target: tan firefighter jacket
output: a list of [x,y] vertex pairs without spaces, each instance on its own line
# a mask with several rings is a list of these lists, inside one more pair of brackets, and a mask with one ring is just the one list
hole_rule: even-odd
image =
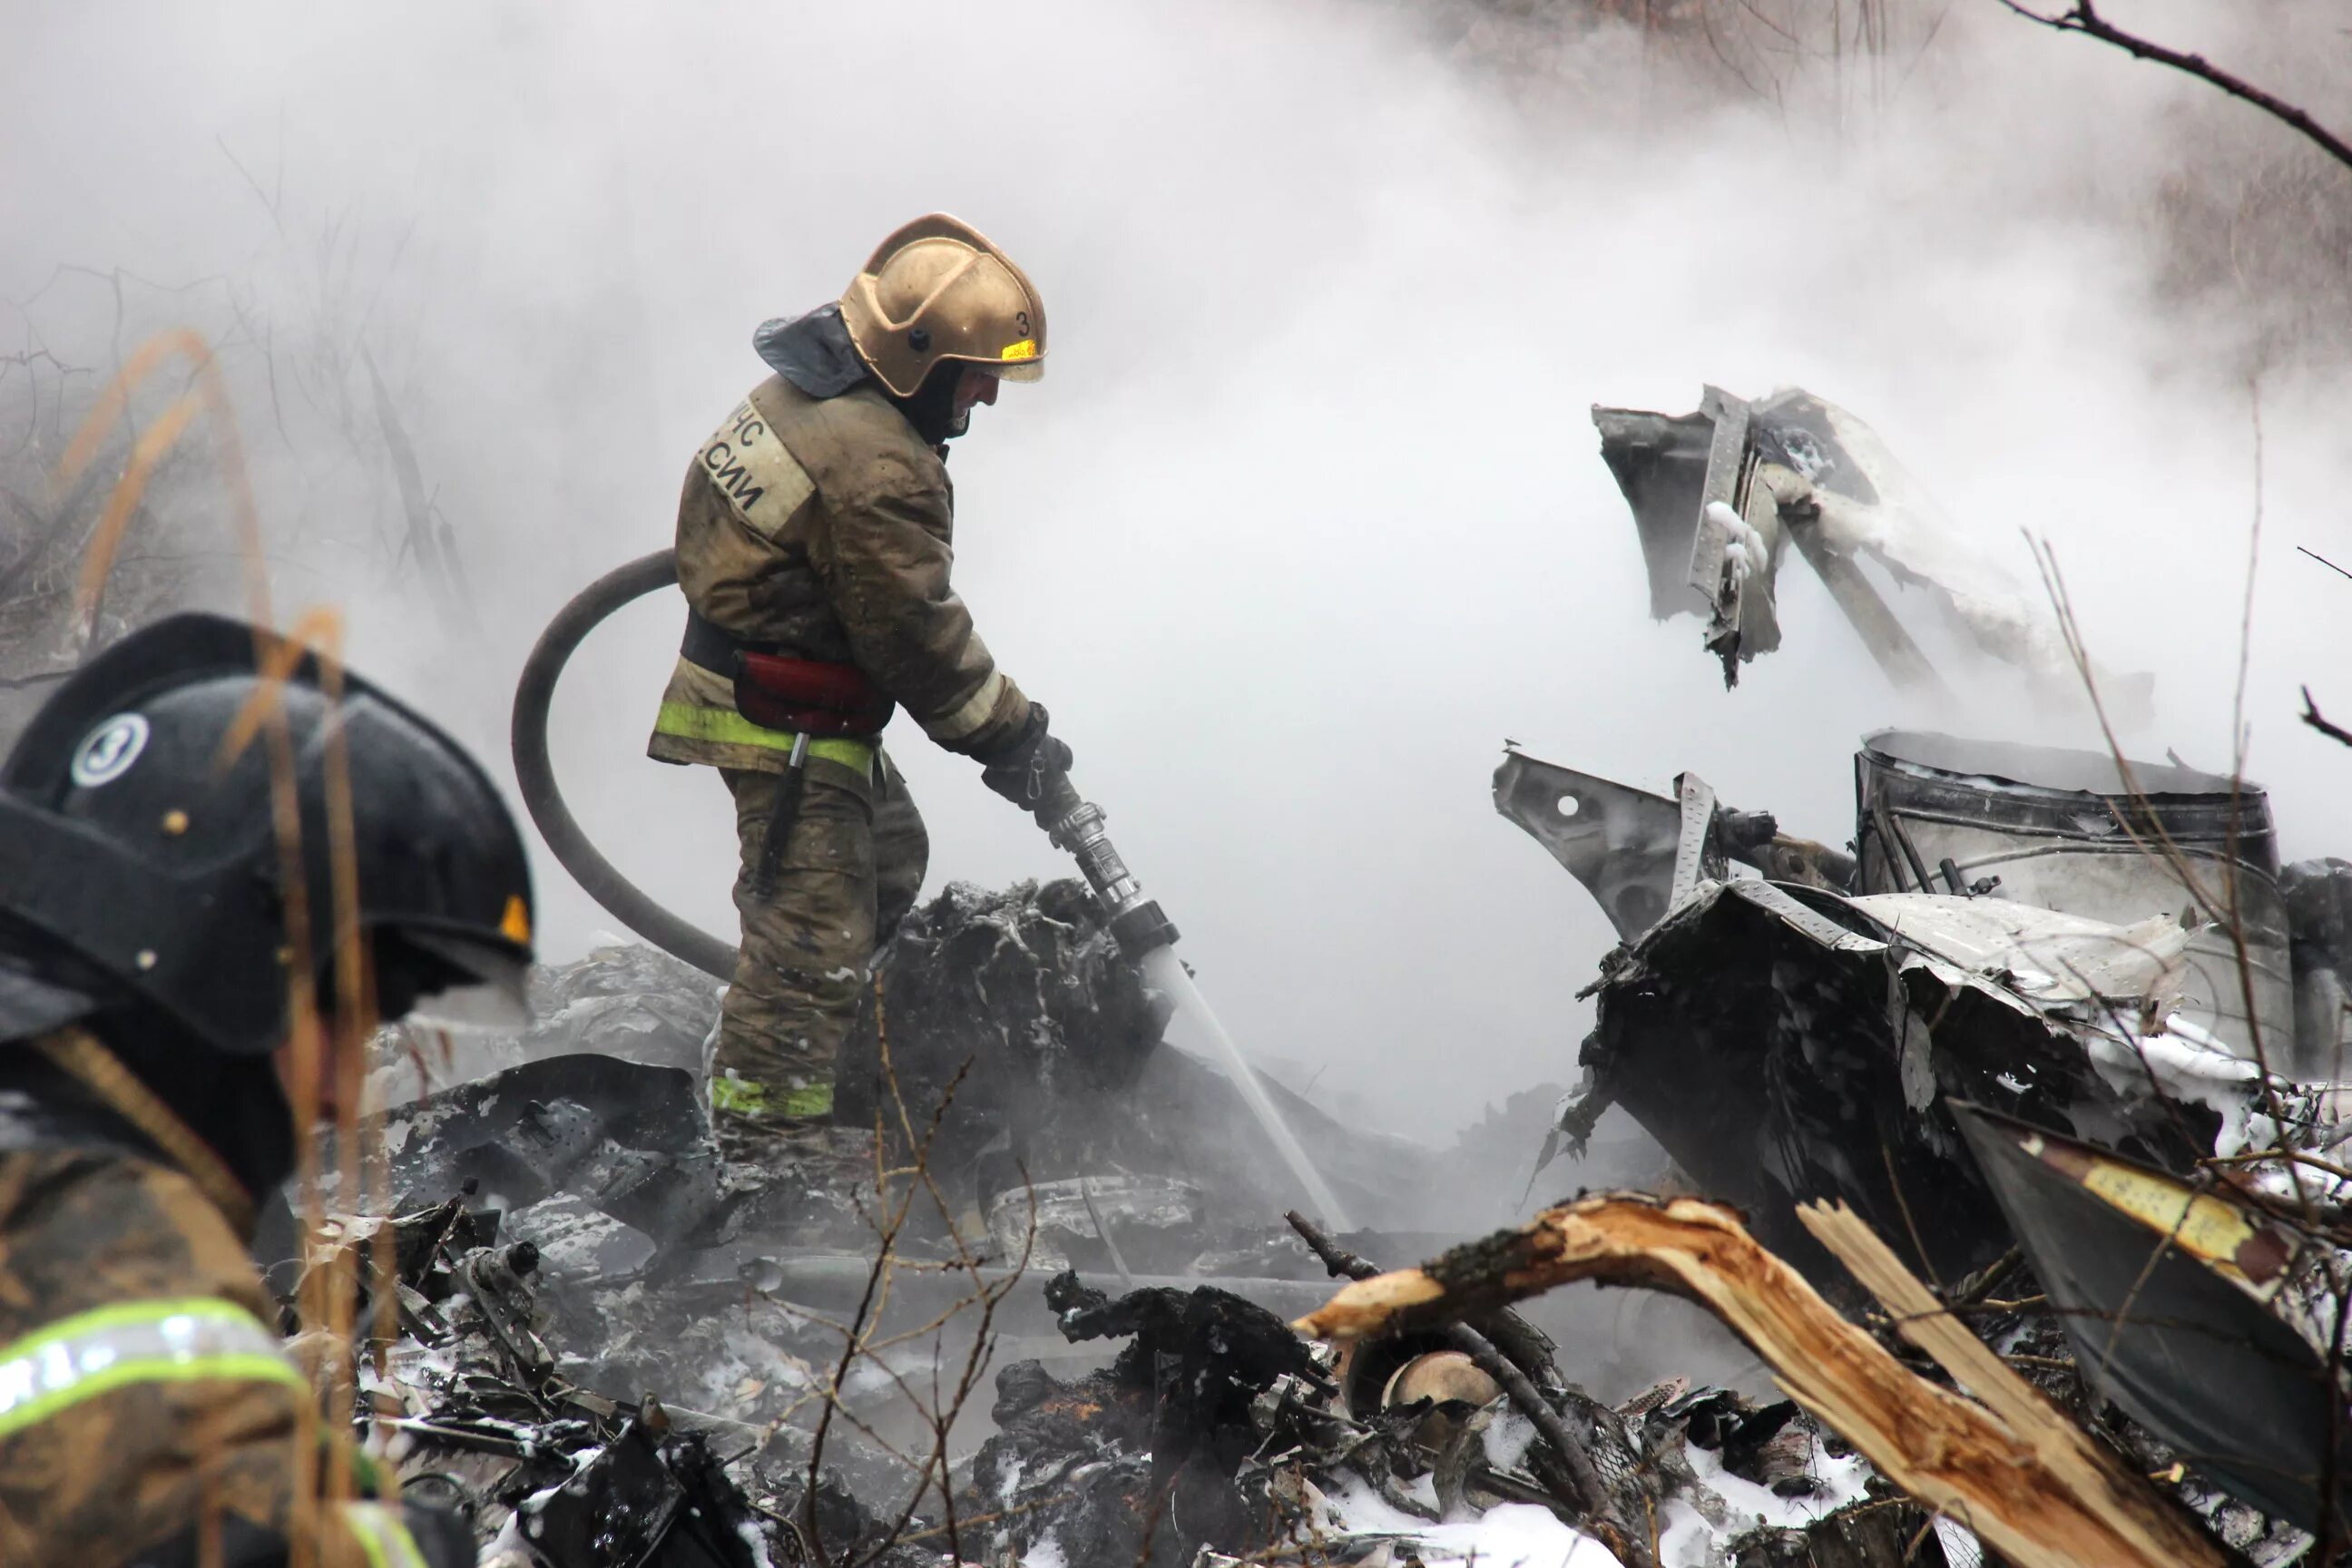
[[98,1114],[0,1089],[0,1563],[24,1568],[163,1561],[260,1563],[289,1559],[329,1568],[424,1568],[455,1560],[445,1539],[429,1558],[398,1505],[298,1503],[318,1494],[319,1424],[301,1421],[310,1381],[285,1354],[258,1275],[220,1205],[196,1181]]
[[[801,658],[856,665],[947,749],[972,752],[1018,731],[1028,720],[1029,701],[998,669],[950,583],[953,498],[943,459],[870,381],[832,398],[816,399],[773,375],[752,391],[697,453],[683,485],[675,542],[680,584],[694,612],[738,641]],[[657,760],[781,771],[794,736],[752,724],[736,712],[729,674],[680,657],[667,689],[647,752]],[[865,770],[874,754],[870,741],[814,739],[811,753]]]

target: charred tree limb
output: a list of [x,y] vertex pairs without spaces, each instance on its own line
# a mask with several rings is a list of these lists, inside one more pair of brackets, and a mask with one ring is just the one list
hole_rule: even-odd
[[[1530,1380],[1558,1381],[1550,1339],[1519,1315],[1507,1310],[1487,1314],[1469,1324]],[[1383,1268],[1349,1250],[1297,1211],[1288,1211],[1285,1216],[1335,1278],[1369,1279],[1384,1271]]]
[[[1591,1459],[1588,1447],[1569,1429],[1557,1410],[1523,1370],[1504,1355],[1487,1337],[1465,1322],[1445,1325],[1445,1337],[1504,1390],[1514,1408],[1528,1420],[1561,1458],[1580,1496],[1573,1500],[1580,1512],[1589,1519],[1605,1519],[1609,1512],[1609,1495]],[[1285,1217],[1335,1276],[1362,1281],[1378,1278],[1380,1267],[1344,1247],[1296,1210]]]
[[1342,1247],[1330,1236],[1297,1210],[1286,1213],[1286,1220],[1299,1234],[1334,1277],[1358,1280],[1369,1279],[1383,1272],[1380,1266]]
[[2352,732],[2326,719],[2319,710],[2306,686],[2300,689],[2305,706],[2301,718],[2303,722],[2320,732],[2346,745],[2352,746]]
[[2304,546],[2297,545],[2297,552],[2348,579],[2352,579],[2352,573],[2331,560],[2315,552]]
[[2081,34],[2118,47],[2136,58],[2155,61],[2196,78],[2241,100],[2249,103],[2299,132],[2339,163],[2352,169],[2352,146],[2327,130],[2306,111],[2211,64],[2200,55],[2172,49],[2118,28],[2096,13],[2093,0],[2075,0],[2066,12],[2054,16],[2037,11],[2015,0],[1998,0],[2001,5],[2015,14],[2053,30]]
[[1666,1290],[1704,1306],[1771,1363],[1783,1391],[1854,1445],[1887,1478],[1929,1507],[1964,1521],[2018,1568],[2221,1568],[2227,1557],[2189,1517],[2162,1499],[2116,1455],[2066,1417],[1956,1321],[1861,1222],[1843,1208],[1802,1210],[1808,1227],[1895,1311],[1906,1335],[1952,1370],[1979,1397],[1973,1400],[1919,1377],[1828,1304],[1790,1266],[1753,1241],[1731,1209],[1696,1200],[1620,1195],[1587,1198],[1547,1211],[1528,1226],[1460,1247],[1426,1266],[1355,1282],[1296,1327],[1317,1337],[1351,1339],[1391,1328],[1448,1322],[1579,1279]]

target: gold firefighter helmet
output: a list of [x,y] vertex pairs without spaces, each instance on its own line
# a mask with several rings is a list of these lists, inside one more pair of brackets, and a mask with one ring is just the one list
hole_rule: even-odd
[[839,300],[842,316],[859,356],[892,394],[911,396],[940,359],[971,363],[1009,380],[1040,380],[1047,343],[1043,301],[1026,275],[992,242],[957,217],[934,213],[907,223],[882,242]]

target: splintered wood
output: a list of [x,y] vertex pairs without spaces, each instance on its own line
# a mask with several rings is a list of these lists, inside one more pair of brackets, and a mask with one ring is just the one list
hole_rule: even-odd
[[2215,1543],[2114,1453],[2074,1424],[1948,1314],[1865,1225],[1842,1205],[1803,1210],[1806,1225],[1890,1310],[1907,1336],[1977,1396],[1971,1399],[1917,1377],[1833,1309],[1790,1267],[1754,1241],[1733,1211],[1714,1203],[1594,1196],[1545,1212],[1528,1226],[1455,1250],[1423,1268],[1400,1270],[1350,1284],[1296,1327],[1312,1337],[1340,1340],[1456,1318],[1579,1280],[1670,1290],[1704,1305],[1768,1361],[1786,1394],[1850,1441],[1890,1480],[1924,1503],[1966,1524],[2018,1568],[2221,1568],[2226,1560]]

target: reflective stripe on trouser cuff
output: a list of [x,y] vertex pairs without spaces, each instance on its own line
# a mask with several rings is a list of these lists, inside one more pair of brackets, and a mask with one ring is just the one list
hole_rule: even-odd
[[395,1505],[369,1502],[342,1503],[338,1510],[362,1547],[371,1568],[431,1568]]
[[[655,732],[688,740],[749,745],[790,752],[797,738],[796,733],[758,726],[733,710],[665,700],[659,708]],[[879,745],[875,741],[836,736],[822,737],[811,736],[807,754],[863,772],[869,770]]]
[[753,1116],[773,1113],[794,1118],[814,1118],[831,1114],[835,1098],[833,1085],[826,1083],[789,1089],[772,1103],[767,1084],[733,1076],[715,1076],[710,1082],[709,1098],[712,1108],[720,1112]]
[[252,1314],[226,1300],[205,1298],[142,1301],[101,1308],[60,1321],[0,1349],[0,1437],[25,1428],[78,1403],[135,1383],[216,1379],[277,1383],[305,1390],[309,1381],[283,1353],[279,1337]]

